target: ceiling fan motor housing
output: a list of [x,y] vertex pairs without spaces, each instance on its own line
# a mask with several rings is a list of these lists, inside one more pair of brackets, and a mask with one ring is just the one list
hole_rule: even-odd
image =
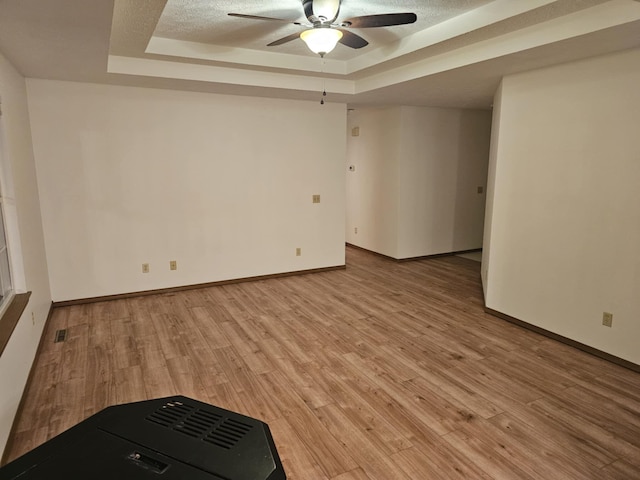
[[339,14],[340,6],[340,0],[303,0],[303,7],[305,15],[309,22],[315,26],[317,25],[326,24],[330,25],[336,20]]

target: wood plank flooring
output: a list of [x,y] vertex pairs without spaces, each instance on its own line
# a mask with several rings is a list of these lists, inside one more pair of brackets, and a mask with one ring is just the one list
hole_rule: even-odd
[[[347,269],[313,274],[55,309],[11,444],[11,460],[103,408],[113,404],[181,394],[267,421],[270,427],[289,480],[554,479],[640,479],[640,375],[483,313],[478,263],[454,256],[399,263],[357,249],[347,248]],[[68,328],[68,340],[53,344],[56,329]]]

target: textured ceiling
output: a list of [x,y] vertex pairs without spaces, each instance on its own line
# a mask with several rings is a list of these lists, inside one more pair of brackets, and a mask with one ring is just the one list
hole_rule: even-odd
[[[303,31],[307,27],[294,25],[293,21],[308,24],[300,0],[282,0],[278,2],[250,1],[235,1],[213,2],[205,0],[168,0],[154,34],[159,37],[266,51],[274,50],[283,53],[312,55],[301,40],[274,47],[266,47],[269,43],[290,34]],[[459,15],[465,12],[491,2],[491,0],[451,0],[415,1],[346,0],[342,2],[338,21],[357,16],[376,14],[414,12],[419,19],[413,24],[382,28],[355,29],[351,30],[366,39],[373,46],[390,43]],[[352,58],[362,52],[338,44],[331,57],[342,60]],[[230,17],[226,14],[236,13],[263,16],[288,20],[282,23]]]
[[[401,104],[489,108],[501,76],[640,46],[640,3],[636,0],[342,0],[339,19],[382,13],[416,12],[418,20],[412,25],[352,30],[371,43],[357,50],[340,45],[323,60],[309,51],[299,38],[274,48],[266,44],[305,28],[291,22],[305,22],[301,0],[258,1],[254,0],[215,1],[207,0],[0,0],[0,51],[27,77],[93,82],[233,94],[317,100],[318,90],[326,86],[330,100],[355,105]],[[286,19],[282,22],[246,19],[226,15],[230,12]]]

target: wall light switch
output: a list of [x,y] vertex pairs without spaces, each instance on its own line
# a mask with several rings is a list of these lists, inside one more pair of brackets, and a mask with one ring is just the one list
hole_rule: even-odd
[[173,260],[171,261],[170,262],[170,270],[177,270],[177,261]]
[[608,312],[603,312],[602,324],[605,326],[610,327],[612,327],[612,324],[613,314]]
[[150,268],[148,263],[143,263],[142,266],[142,273],[149,273]]
[[320,203],[320,195],[316,194],[317,195],[313,195],[312,199],[313,203]]
[[296,256],[301,256],[301,248],[297,247],[299,248],[296,248]]
[[359,136],[359,127],[353,127],[351,130],[351,136],[355,137]]

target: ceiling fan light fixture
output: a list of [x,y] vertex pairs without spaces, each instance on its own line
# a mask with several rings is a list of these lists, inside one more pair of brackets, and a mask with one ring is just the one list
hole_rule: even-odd
[[321,27],[319,28],[314,28],[303,31],[300,35],[300,37],[307,45],[311,51],[322,56],[332,51],[343,35],[341,31],[333,28],[325,27]]

